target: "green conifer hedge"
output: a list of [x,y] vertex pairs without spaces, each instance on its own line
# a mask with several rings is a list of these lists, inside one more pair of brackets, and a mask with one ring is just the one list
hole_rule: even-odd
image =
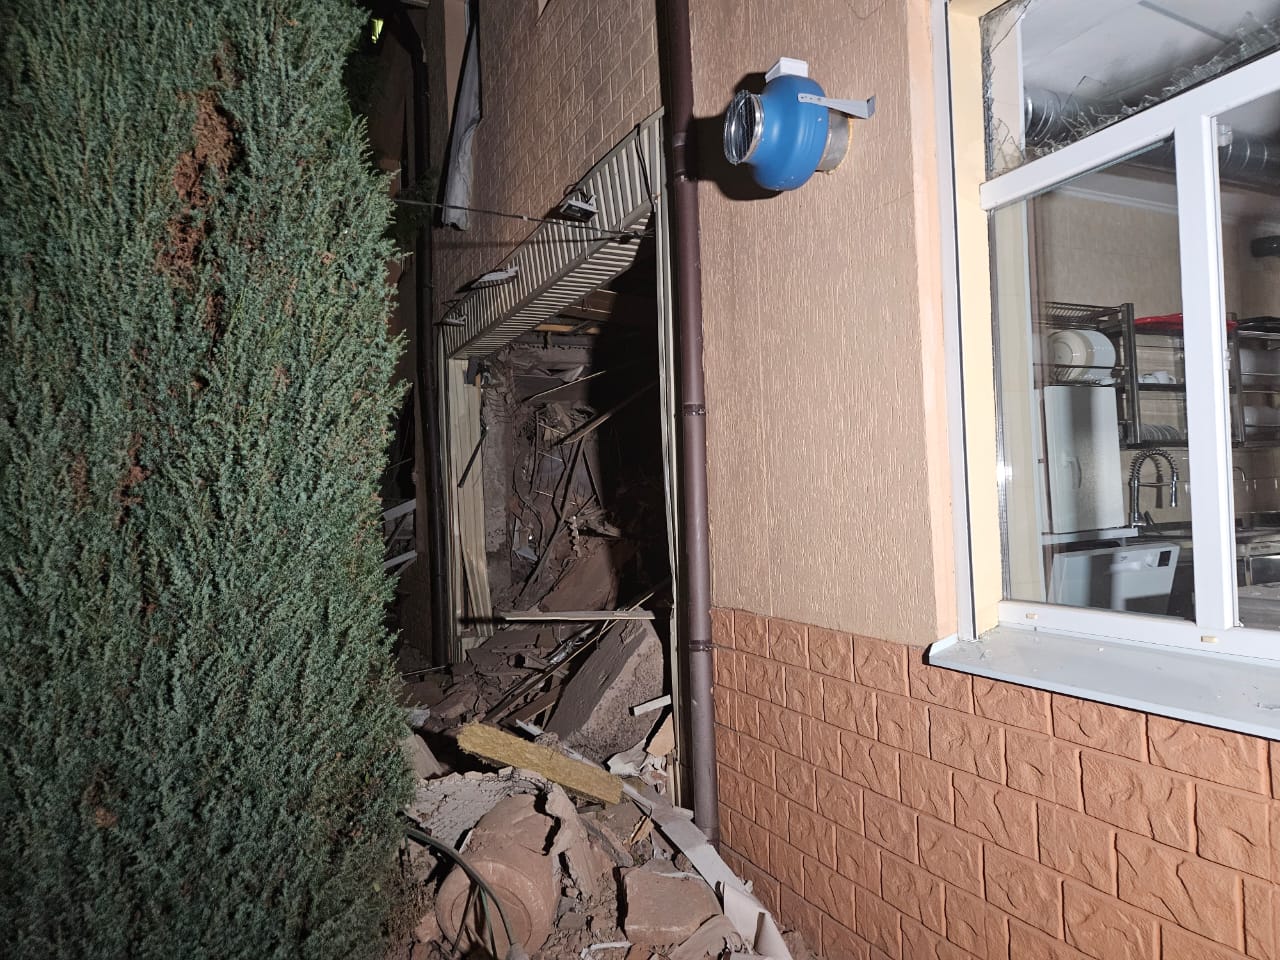
[[28,5],[0,1],[0,616],[0,955],[27,958],[343,958],[376,955],[406,774],[395,744],[403,726],[392,699],[376,486],[396,391],[390,384],[396,350],[386,331],[387,184],[368,170],[363,129],[352,117],[341,86],[342,62],[363,17],[344,0],[70,0]]

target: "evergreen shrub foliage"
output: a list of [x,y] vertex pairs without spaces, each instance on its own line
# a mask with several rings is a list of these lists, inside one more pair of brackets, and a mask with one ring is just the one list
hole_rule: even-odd
[[406,770],[395,745],[403,726],[392,697],[376,485],[397,390],[390,385],[397,345],[387,338],[387,186],[366,164],[364,135],[341,90],[342,61],[364,17],[342,0],[63,0],[31,6],[3,0],[0,16],[0,732],[0,955],[24,958],[342,958],[378,955]]

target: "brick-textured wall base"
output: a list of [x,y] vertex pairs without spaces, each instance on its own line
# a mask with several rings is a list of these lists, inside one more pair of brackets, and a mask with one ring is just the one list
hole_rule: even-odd
[[829,960],[995,960],[1280,960],[1280,744],[925,666],[915,648],[720,608],[713,612],[720,797],[726,860],[752,882],[763,901]]

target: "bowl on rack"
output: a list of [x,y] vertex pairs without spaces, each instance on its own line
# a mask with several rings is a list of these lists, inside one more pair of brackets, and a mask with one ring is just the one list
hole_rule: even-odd
[[1116,350],[1110,339],[1099,331],[1083,329],[1069,329],[1054,332],[1048,339],[1048,350],[1056,379],[1066,382],[1095,383],[1109,381],[1116,362]]

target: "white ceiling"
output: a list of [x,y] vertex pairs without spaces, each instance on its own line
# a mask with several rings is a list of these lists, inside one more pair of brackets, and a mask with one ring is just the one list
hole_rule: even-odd
[[1042,0],[1031,0],[1021,18],[1022,66],[1025,85],[1092,100],[1130,99],[1162,87],[1175,68],[1193,65],[1211,58],[1227,41],[1236,38],[1238,30],[1280,18],[1280,0]]

